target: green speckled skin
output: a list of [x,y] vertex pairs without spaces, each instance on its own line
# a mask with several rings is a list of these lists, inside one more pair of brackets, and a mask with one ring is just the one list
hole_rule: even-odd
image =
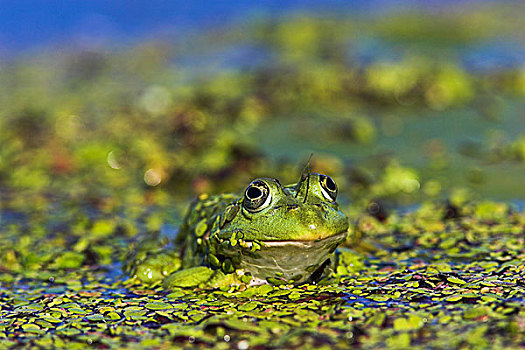
[[[200,285],[217,286],[234,283],[247,283],[254,284],[270,282],[275,284],[284,283],[302,283],[320,278],[337,246],[345,240],[349,225],[347,217],[340,211],[336,202],[337,188],[333,180],[324,175],[313,173],[303,174],[298,184],[283,186],[276,179],[262,178],[254,180],[241,195],[227,194],[213,196],[201,195],[191,206],[180,229],[176,243],[181,261],[180,270],[171,274],[164,282],[164,287]],[[154,261],[158,265],[159,257],[151,257],[140,262],[141,269],[148,272],[153,268],[149,261]],[[207,271],[203,274],[202,265],[216,272]],[[163,253],[168,261],[173,257],[167,253]],[[166,270],[159,274],[166,274]]]

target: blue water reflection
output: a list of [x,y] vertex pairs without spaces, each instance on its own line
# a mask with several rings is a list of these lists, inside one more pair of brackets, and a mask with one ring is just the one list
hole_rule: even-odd
[[[355,0],[351,1],[335,0],[317,1],[313,0],[255,1],[242,0],[226,1],[187,1],[183,0],[165,1],[161,0],[141,1],[105,1],[101,0],[85,1],[62,1],[26,0],[16,1],[0,0],[0,54],[5,55],[30,51],[50,45],[96,45],[116,41],[122,43],[166,35],[184,36],[189,32],[219,26],[226,26],[260,16],[277,18],[295,13],[329,14],[339,16],[363,17],[381,15],[385,13],[409,10],[441,11],[446,10],[454,11],[456,7],[448,9],[452,5],[456,6],[460,3],[470,4],[474,1],[442,1],[435,0],[422,2],[413,0]],[[481,4],[487,1],[476,1]]]

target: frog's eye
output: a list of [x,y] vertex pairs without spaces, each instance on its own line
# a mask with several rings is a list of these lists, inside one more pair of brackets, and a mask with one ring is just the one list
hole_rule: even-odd
[[244,196],[243,205],[248,211],[252,212],[256,212],[262,210],[270,204],[271,198],[270,194],[270,190],[267,184],[263,181],[258,180],[251,183],[246,189]]
[[328,176],[324,175],[319,175],[319,179],[321,186],[321,191],[323,195],[327,200],[334,201],[336,200],[337,194],[338,191],[337,186],[333,179]]

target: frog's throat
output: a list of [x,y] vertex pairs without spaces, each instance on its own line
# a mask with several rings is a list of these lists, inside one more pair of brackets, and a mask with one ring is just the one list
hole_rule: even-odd
[[307,281],[310,277],[321,265],[327,261],[338,245],[342,243],[345,239],[347,231],[321,239],[308,241],[300,240],[274,241],[263,241],[260,249],[255,252],[249,252],[253,242],[245,242],[246,246],[236,251],[230,251],[230,255],[240,257],[239,269],[245,272],[249,272],[256,279],[262,280],[272,277],[276,277],[299,284]]

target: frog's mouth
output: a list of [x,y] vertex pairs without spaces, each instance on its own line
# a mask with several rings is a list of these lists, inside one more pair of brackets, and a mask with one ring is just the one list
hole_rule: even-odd
[[252,276],[257,279],[278,278],[297,283],[301,283],[306,282],[317,269],[328,260],[330,255],[334,252],[338,245],[344,241],[347,234],[347,230],[338,234],[325,238],[311,241],[303,240],[269,241],[263,241],[260,249],[256,251],[252,251],[253,242],[246,241],[244,247],[237,250],[236,255],[240,255],[240,268],[246,272],[250,272]]
[[[345,231],[334,235],[320,239],[310,240],[266,240],[260,241],[264,247],[285,247],[285,246],[301,248],[308,248],[317,246],[329,243],[333,241],[338,241],[342,240],[346,238],[347,231]],[[253,244],[251,241],[245,241],[246,247],[251,248]]]

